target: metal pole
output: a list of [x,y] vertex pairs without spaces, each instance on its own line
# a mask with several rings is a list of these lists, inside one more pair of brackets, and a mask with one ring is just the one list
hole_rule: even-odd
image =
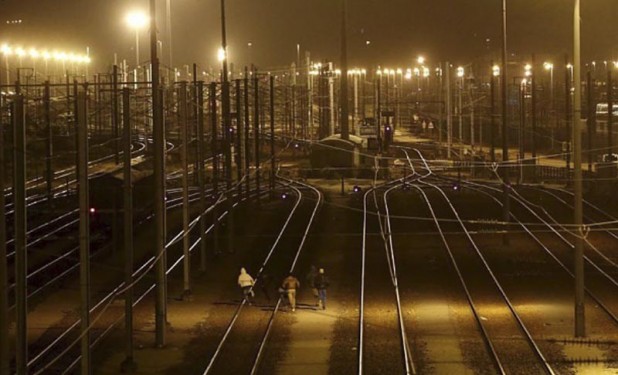
[[209,94],[210,104],[211,126],[211,139],[212,157],[213,179],[213,187],[215,195],[218,194],[218,184],[219,170],[218,172],[219,162],[218,158],[219,152],[219,143],[218,139],[217,118],[217,111],[216,82],[211,82],[210,87]]
[[140,66],[139,57],[139,28],[136,27],[135,34],[135,41],[136,61],[136,72],[135,77],[134,77],[136,82],[139,81],[138,76],[139,64]]
[[120,162],[120,158],[119,154],[120,152],[119,129],[120,118],[119,114],[118,95],[118,66],[114,64],[113,68],[112,79],[112,114],[111,118],[112,122],[112,129],[114,141],[115,149],[115,163],[117,166]]
[[519,175],[518,183],[523,183],[523,165],[525,158],[525,140],[524,136],[526,123],[526,108],[525,95],[527,83],[522,82],[520,85],[520,123],[518,135],[519,151],[518,155],[519,163],[518,161],[520,174]]
[[450,159],[452,151],[452,132],[453,128],[452,119],[452,105],[451,100],[450,71],[450,65],[447,60],[445,67],[445,73],[446,81],[445,79],[446,93],[446,105],[447,127],[447,158]]
[[242,193],[242,185],[241,181],[243,174],[244,169],[243,166],[243,135],[242,110],[241,79],[235,80],[236,114],[236,124],[235,153],[236,157],[237,177],[237,181],[238,185],[237,189],[239,198]]
[[594,126],[595,118],[594,120],[595,113],[594,109],[593,96],[594,87],[593,86],[592,74],[589,69],[587,72],[587,149],[588,171],[592,173],[593,147]]
[[[458,118],[458,134],[460,147],[460,151],[463,155],[464,144],[463,133],[463,121],[462,98],[462,93],[464,81],[463,75],[458,81],[458,102],[457,106]],[[462,155],[460,153],[460,159],[461,159]]]
[[[212,176],[213,190],[215,198],[215,203],[218,198],[219,162],[219,145],[217,123],[217,111],[216,82],[211,82],[209,90],[211,124],[212,170],[213,168]],[[216,203],[213,207],[213,250],[215,254],[219,254],[219,238],[218,207]]]
[[181,150],[182,178],[182,191],[183,209],[182,213],[183,229],[183,287],[182,298],[188,298],[191,294],[190,272],[191,262],[189,248],[190,244],[189,231],[189,215],[188,172],[188,149],[189,145],[188,138],[188,118],[187,95],[187,81],[182,81],[180,86],[179,99],[179,109],[182,144]]
[[536,130],[537,122],[537,96],[536,85],[537,77],[535,56],[536,55],[532,54],[531,67],[531,122],[532,136],[531,138],[532,142],[531,146],[533,169],[533,181],[536,181],[536,169],[535,165],[537,164],[536,160],[537,152],[537,128]]
[[46,190],[48,202],[51,206],[53,197],[52,193],[53,185],[53,179],[54,173],[52,169],[53,147],[53,133],[51,123],[51,106],[50,85],[49,81],[46,81],[44,89],[44,116],[46,127],[47,138],[46,147],[46,158],[45,162],[46,166]]
[[377,133],[378,153],[382,153],[383,146],[382,143],[382,138],[381,133],[382,135],[381,122],[381,86],[382,76],[383,75],[379,74],[376,81],[376,116],[375,120],[377,129],[376,130]]
[[572,116],[571,103],[571,79],[569,70],[568,55],[565,55],[565,132],[566,150],[564,150],[566,154],[566,184],[568,187],[570,180],[570,163],[571,151],[570,147],[571,141],[571,135],[570,124]]
[[[8,270],[6,240],[7,240],[6,225],[5,200],[5,175],[7,168],[5,161],[5,149],[4,136],[5,128],[4,123],[0,121],[0,216],[0,375],[9,375],[10,371],[9,342],[9,324],[8,301]],[[2,113],[5,102],[4,97],[0,97],[0,113]]]
[[574,92],[573,115],[574,169],[574,222],[577,232],[574,256],[575,290],[575,337],[583,337],[586,335],[585,330],[585,305],[584,282],[584,269],[583,254],[584,246],[582,194],[582,180],[581,159],[582,155],[581,140],[581,76],[580,13],[580,0],[574,0],[574,57],[573,70],[575,87]]
[[346,0],[341,0],[342,4],[341,23],[341,72],[340,89],[341,123],[341,139],[345,140],[349,140],[349,125],[348,92],[348,77],[347,46],[346,7]]
[[15,278],[16,324],[15,349],[16,357],[16,374],[21,375],[26,375],[28,359],[27,316],[27,269],[26,234],[27,230],[26,213],[26,192],[25,188],[26,162],[26,142],[24,100],[23,95],[19,94],[14,97],[12,118],[13,122],[13,152],[14,172],[13,183],[14,219]]
[[154,177],[155,192],[154,196],[155,208],[155,242],[154,251],[156,259],[156,292],[155,315],[155,343],[157,347],[163,347],[166,342],[167,304],[166,255],[165,251],[166,239],[166,230],[165,226],[166,218],[165,195],[165,136],[163,122],[162,97],[160,89],[159,68],[157,53],[156,0],[150,0],[150,47],[152,70],[152,95],[153,131]]
[[226,203],[228,211],[228,252],[233,252],[233,229],[232,200],[233,195],[231,191],[232,183],[231,137],[230,91],[229,85],[228,72],[226,32],[225,0],[221,0],[221,26],[222,48],[224,52],[224,57],[222,61],[222,90],[221,94],[222,102],[223,127],[225,147],[225,163],[226,185]]
[[332,68],[332,63],[329,63],[329,68],[328,73],[329,71],[328,82],[328,91],[329,103],[328,107],[329,115],[328,119],[329,123],[328,131],[327,136],[331,136],[331,135],[335,134],[336,124],[336,111],[335,106],[334,83],[334,76],[333,78],[334,71]]
[[276,166],[275,153],[275,139],[274,134],[275,130],[274,101],[274,83],[275,77],[271,75],[270,77],[270,149],[271,163],[270,184],[271,198],[274,194],[275,182],[275,170]]
[[443,129],[444,115],[444,95],[443,78],[444,70],[441,61],[439,65],[440,66],[439,71],[438,95],[439,99],[439,114],[438,123],[436,127],[438,132],[438,147],[439,155],[442,156]]
[[[607,78],[607,96],[608,108],[607,131],[608,134],[607,139],[607,145],[608,149],[607,152],[613,160],[613,83],[612,76],[611,65],[608,65]],[[614,170],[612,167],[612,174],[612,178],[614,175]]]
[[79,225],[80,269],[80,293],[81,299],[80,312],[81,324],[80,322],[81,342],[81,375],[91,374],[90,325],[90,224],[89,199],[88,172],[88,120],[87,97],[86,91],[80,90],[77,94],[77,112],[78,134],[77,136],[79,181],[78,186],[80,220]]
[[354,102],[354,106],[353,125],[355,131],[355,135],[360,137],[359,114],[359,99],[358,97],[359,93],[358,86],[360,75],[355,73],[353,79]]
[[496,131],[495,126],[495,77],[493,71],[494,64],[492,61],[492,73],[490,77],[490,129],[491,147],[490,151],[491,161],[494,162],[496,161],[495,154],[495,145],[496,141],[495,136]]
[[125,359],[121,365],[122,372],[132,372],[137,369],[137,365],[134,360],[133,329],[133,270],[134,260],[133,237],[133,185],[131,169],[131,123],[130,100],[130,92],[128,87],[124,87],[122,91],[123,129],[123,195],[124,221],[123,225],[124,237],[124,258],[125,300]]
[[503,182],[503,220],[505,224],[505,234],[503,237],[503,245],[509,245],[508,226],[510,219],[510,188],[508,163],[509,159],[508,150],[508,130],[507,75],[507,7],[506,0],[502,0],[502,50],[501,73],[501,91],[502,113],[502,150],[503,174],[502,178]]
[[[168,72],[174,71],[173,70],[172,47],[172,35],[171,12],[171,0],[166,0],[166,27],[168,43],[169,59],[168,64],[169,62]],[[168,80],[171,82],[169,78],[169,72],[168,75]]]
[[256,68],[253,73],[254,73],[254,142],[255,150],[256,184],[256,199],[259,204],[260,201],[260,173],[261,175],[260,166],[260,122],[259,99],[259,82],[257,70]]
[[247,197],[249,197],[250,191],[250,180],[249,176],[251,155],[250,148],[249,132],[250,128],[249,98],[249,72],[247,67],[245,67],[244,84],[243,90],[244,90],[244,146],[245,168],[244,168],[246,176],[245,181],[246,186],[245,186]]
[[206,196],[204,176],[204,149],[205,145],[204,140],[204,82],[199,80],[197,88],[196,110],[197,120],[197,135],[198,141],[197,145],[198,159],[197,168],[198,178],[198,182],[200,193],[200,260],[200,271],[205,272],[206,270],[206,233],[207,227],[205,214],[206,208]]

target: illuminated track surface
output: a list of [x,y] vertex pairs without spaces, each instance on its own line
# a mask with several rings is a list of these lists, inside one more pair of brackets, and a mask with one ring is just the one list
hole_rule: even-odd
[[[203,374],[221,374],[225,373],[254,374],[258,372],[260,365],[269,345],[269,340],[276,318],[282,307],[282,300],[280,296],[273,306],[248,306],[247,301],[243,299],[239,304],[226,307],[224,312],[219,310],[218,314],[224,314],[231,317],[216,347],[209,355],[209,360]],[[295,271],[298,260],[302,253],[306,239],[312,227],[318,209],[322,203],[322,194],[316,189],[306,184],[285,179],[279,179],[279,183],[283,185],[287,195],[291,193],[295,198],[289,213],[273,243],[265,255],[255,276],[257,285],[266,274],[270,277],[283,275]],[[238,358],[246,358],[240,362]],[[293,198],[289,195],[286,199]],[[285,308],[288,313],[290,308]]]
[[[512,209],[511,217],[545,254],[571,279],[566,285],[571,286],[574,278],[572,249],[574,248],[574,238],[563,224],[558,223],[544,208],[539,214],[539,207],[533,204],[515,191],[512,199],[516,204]],[[584,258],[586,269],[586,294],[612,324],[614,329],[618,329],[618,302],[615,296],[618,288],[616,266],[606,261],[612,260],[587,240],[587,254]],[[498,188],[469,183],[470,188],[487,195],[491,194],[497,204],[501,204],[496,196],[500,193]]]
[[[411,187],[420,194],[430,212],[441,241],[466,297],[470,309],[482,338],[486,352],[490,359],[496,373],[543,373],[554,374],[554,369],[550,365],[512,302],[488,261],[486,255],[473,236],[469,223],[463,221],[463,213],[458,209],[459,201],[453,202],[440,183],[433,178],[431,172],[419,152],[420,160],[416,161],[416,169],[425,173],[417,182],[412,182]],[[410,167],[416,174],[414,162],[405,151]]]
[[363,231],[360,296],[358,374],[387,374],[391,373],[412,374],[416,372],[404,323],[399,286],[396,257],[392,239],[388,194],[400,185],[403,180],[376,187],[379,169],[376,163],[373,187],[363,195]]

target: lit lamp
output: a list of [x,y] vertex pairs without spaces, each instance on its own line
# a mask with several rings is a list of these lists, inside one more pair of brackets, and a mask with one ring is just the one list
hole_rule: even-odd
[[220,47],[217,52],[217,58],[219,62],[223,62],[226,58],[226,51],[221,47]]
[[147,25],[149,18],[144,12],[140,11],[133,11],[128,13],[126,17],[126,21],[127,25],[135,30],[135,40],[136,62],[136,67],[140,66],[139,65],[139,30]]

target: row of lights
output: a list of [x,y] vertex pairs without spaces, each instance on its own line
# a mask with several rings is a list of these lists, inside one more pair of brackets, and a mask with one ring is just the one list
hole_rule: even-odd
[[19,47],[12,47],[4,43],[0,48],[0,52],[6,57],[13,55],[20,57],[30,56],[33,59],[41,58],[45,60],[66,61],[76,63],[90,64],[91,58],[87,55],[82,55],[57,51],[51,52],[44,50],[40,51],[34,48],[26,49]]

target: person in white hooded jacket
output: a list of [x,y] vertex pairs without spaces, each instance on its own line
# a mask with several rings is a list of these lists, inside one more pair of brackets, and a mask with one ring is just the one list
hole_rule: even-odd
[[250,305],[251,301],[250,302],[252,292],[251,289],[254,284],[254,279],[247,273],[245,267],[241,268],[240,273],[238,277],[238,285],[241,287],[243,294],[244,297]]

